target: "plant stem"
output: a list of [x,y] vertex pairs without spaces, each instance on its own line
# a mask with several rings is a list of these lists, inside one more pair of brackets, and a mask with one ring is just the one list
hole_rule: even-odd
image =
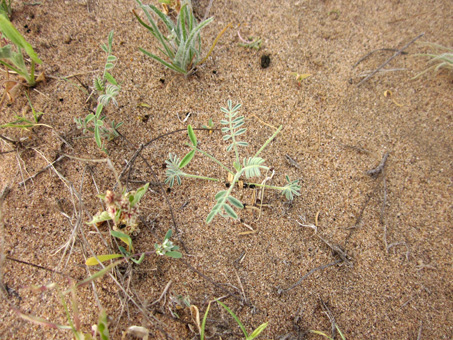
[[283,126],[281,124],[278,129],[276,131],[262,146],[255,155],[254,157],[257,157],[264,149],[276,136],[281,130]]
[[233,175],[234,175],[234,172],[232,171],[222,163],[213,156],[206,152],[198,148],[193,146],[194,145],[186,144],[192,147],[194,149],[198,151],[212,160],[223,168],[227,171]]
[[35,72],[35,63],[32,59],[31,61],[30,78],[28,80],[29,85],[33,87],[34,86],[36,85],[34,74]]
[[220,182],[220,179],[207,177],[203,176],[196,175],[184,173],[184,175],[182,176],[186,177],[200,179],[212,181]]

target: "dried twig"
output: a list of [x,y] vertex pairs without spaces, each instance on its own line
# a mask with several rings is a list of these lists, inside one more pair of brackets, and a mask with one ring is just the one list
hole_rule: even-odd
[[408,47],[413,43],[424,35],[424,32],[413,39],[408,43],[394,53],[393,56],[388,59],[376,69],[365,78],[358,83],[357,86],[359,86],[365,82],[373,76],[389,63],[396,57],[399,55]]
[[62,160],[62,159],[66,157],[66,155],[61,155],[54,161],[43,168],[33,175],[24,180],[17,185],[22,186],[27,182],[34,179],[36,177],[43,172],[50,168],[55,164]]
[[372,177],[377,177],[384,169],[386,161],[390,153],[386,152],[383,157],[379,165],[375,168],[366,172],[366,173]]
[[319,299],[326,315],[327,315],[331,324],[331,330],[332,334],[331,338],[334,339],[335,339],[336,331],[336,321],[331,311],[330,310],[321,298],[319,296]]
[[[383,51],[387,51],[398,52],[398,49],[390,48],[379,48],[381,49],[377,49],[373,50],[358,60],[352,67],[353,68],[355,68],[359,64],[366,59],[371,55],[376,52]],[[401,52],[401,54],[407,54],[407,52]]]
[[279,295],[283,293],[293,289],[302,283],[303,280],[315,272],[319,270],[321,270],[337,264],[343,261],[342,259],[338,259],[338,260],[328,264],[320,266],[311,270],[306,274],[300,278],[297,282],[288,288],[284,289],[277,287]]
[[334,254],[339,256],[340,257],[342,262],[346,263],[347,266],[352,267],[353,265],[351,261],[350,262],[350,257],[339,245],[335,244],[332,245],[332,244],[327,241],[317,234],[318,238],[323,241],[326,245],[330,247]]

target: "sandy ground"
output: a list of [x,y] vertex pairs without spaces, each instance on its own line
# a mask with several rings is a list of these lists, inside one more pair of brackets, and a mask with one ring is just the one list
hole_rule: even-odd
[[[100,268],[85,266],[85,259],[93,255],[117,252],[105,225],[98,230],[86,224],[103,205],[96,195],[115,188],[115,175],[105,162],[92,162],[107,157],[97,146],[93,138],[77,129],[73,118],[86,116],[94,104],[88,100],[94,77],[101,74],[106,55],[99,47],[114,29],[113,53],[119,59],[112,73],[121,84],[117,107],[106,107],[107,119],[125,123],[119,130],[122,136],[107,144],[108,158],[120,174],[142,144],[149,143],[120,182],[131,191],[146,182],[153,182],[142,201],[140,231],[133,239],[136,252],[151,251],[171,227],[184,256],[179,260],[150,255],[139,265],[125,266],[77,291],[82,330],[88,333],[103,307],[109,316],[111,339],[118,339],[130,325],[147,326],[151,339],[197,339],[189,309],[177,306],[182,296],[204,314],[210,301],[219,298],[236,313],[249,332],[265,322],[270,323],[259,339],[322,339],[309,330],[329,332],[335,323],[348,339],[453,339],[452,258],[452,75],[444,71],[411,79],[430,65],[419,54],[434,50],[419,42],[453,46],[453,4],[450,0],[428,1],[214,1],[209,14],[216,19],[203,31],[204,52],[227,23],[232,23],[205,64],[190,78],[176,75],[140,52],[139,47],[158,53],[156,42],[130,12],[139,6],[132,0],[43,1],[34,5],[15,0],[12,22],[32,45],[44,63],[37,70],[45,72],[48,81],[27,92],[36,110],[44,112],[40,126],[28,131],[1,128],[0,135],[23,141],[18,145],[0,141],[0,190],[11,188],[4,196],[1,252],[2,289],[0,339],[71,339],[71,331],[49,329],[20,319],[14,310],[32,314],[59,324],[69,324],[56,289],[35,293],[28,287],[58,283],[61,290],[69,288],[68,276],[80,282]],[[209,225],[204,222],[224,184],[186,178],[170,190],[156,184],[165,180],[165,161],[171,151],[181,157],[187,153],[187,124],[199,128],[211,118],[218,129],[228,99],[241,104],[247,131],[242,137],[250,146],[241,149],[241,158],[252,156],[281,124],[283,129],[261,155],[275,172],[269,184],[277,186],[285,185],[285,175],[301,181],[301,195],[290,204],[279,194],[266,189],[262,211],[250,210],[238,211],[240,222],[218,216]],[[213,303],[206,324],[214,339],[241,339],[242,332],[225,310]],[[235,154],[226,152],[220,131],[196,131],[200,147],[231,167]],[[17,114],[32,117],[23,88],[12,103],[3,105],[0,124],[11,122]],[[225,171],[198,153],[185,171],[226,180]],[[353,67],[363,57],[376,49],[400,49],[421,34],[425,34],[384,67],[389,72],[380,72],[359,85],[363,78],[393,55],[395,50],[378,50]],[[264,43],[259,51],[239,46],[238,30],[243,37],[261,37]],[[259,191],[234,188],[234,196],[250,206]],[[209,1],[194,1],[194,11],[200,20],[204,16]],[[366,172],[377,167],[388,153],[383,172],[374,178]],[[23,181],[58,159],[56,163],[23,185]],[[270,56],[269,68],[261,68],[262,55]],[[299,83],[293,73],[311,75]]]

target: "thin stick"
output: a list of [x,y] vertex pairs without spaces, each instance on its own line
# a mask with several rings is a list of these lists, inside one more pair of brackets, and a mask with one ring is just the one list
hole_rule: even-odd
[[[172,281],[170,280],[165,287],[162,293],[159,298],[149,305],[153,305],[161,301],[166,295],[169,289],[171,284],[172,284]],[[166,298],[164,301],[164,306],[165,304],[165,302]]]
[[6,291],[3,282],[3,269],[5,268],[3,264],[6,258],[5,251],[5,235],[3,217],[3,204],[6,197],[9,193],[11,189],[7,186],[5,186],[0,196],[0,289],[2,293],[4,296]]
[[421,340],[422,330],[422,321],[420,321],[420,324],[418,333],[417,340]]
[[359,86],[365,82],[373,76],[389,63],[396,57],[399,55],[408,47],[413,43],[424,35],[424,32],[413,39],[408,43],[396,52],[395,52],[393,56],[388,59],[375,70],[371,73],[365,78],[356,85]]
[[278,288],[278,293],[279,295],[284,292],[286,292],[293,289],[302,283],[303,280],[315,272],[324,269],[342,262],[342,259],[339,259],[331,263],[317,267],[311,270],[306,274],[300,278],[297,282],[288,288],[286,289]]
[[58,159],[53,162],[48,164],[47,166],[43,168],[33,175],[24,180],[17,185],[21,186],[25,185],[24,184],[30,180],[32,180],[40,174],[45,171],[51,167],[53,167],[54,164],[60,161],[67,156],[65,155],[61,155]]
[[326,315],[328,316],[329,320],[331,323],[332,339],[335,339],[336,331],[336,321],[331,311],[330,310],[321,298],[319,296],[319,299],[321,303]]
[[[352,67],[353,68],[355,68],[359,64],[366,59],[372,54],[379,51],[387,51],[398,52],[398,49],[390,48],[379,48],[381,49],[376,49],[370,52],[363,57],[358,60]],[[407,54],[407,52],[401,52],[401,54]]]
[[367,174],[373,177],[377,177],[384,169],[386,161],[390,153],[386,152],[383,157],[379,165],[375,168],[371,170],[367,171]]

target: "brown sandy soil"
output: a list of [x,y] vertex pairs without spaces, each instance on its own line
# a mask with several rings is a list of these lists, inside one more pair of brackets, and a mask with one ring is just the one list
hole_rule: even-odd
[[[92,107],[81,85],[92,86],[93,77],[101,73],[106,55],[98,46],[106,41],[109,30],[115,30],[113,52],[119,59],[112,73],[122,84],[117,107],[109,106],[105,111],[109,120],[125,123],[119,130],[124,137],[108,143],[109,157],[120,174],[141,144],[174,130],[203,126],[211,117],[218,127],[223,115],[220,110],[228,99],[241,104],[248,131],[242,136],[250,145],[241,149],[241,157],[252,156],[281,124],[284,129],[261,155],[276,170],[271,185],[285,185],[285,175],[301,181],[301,194],[289,205],[280,194],[265,190],[262,214],[248,210],[239,212],[241,222],[217,216],[209,226],[204,222],[223,184],[186,179],[167,194],[171,209],[158,185],[153,185],[142,201],[140,232],[133,238],[136,252],[151,251],[171,227],[175,232],[174,242],[184,248],[182,260],[150,255],[140,265],[124,266],[112,272],[120,288],[109,275],[78,291],[82,330],[89,332],[103,307],[109,316],[111,339],[119,339],[126,328],[133,325],[148,327],[151,339],[197,339],[188,325],[194,326],[189,309],[176,309],[176,296],[188,297],[203,315],[210,301],[219,298],[236,313],[249,332],[264,322],[270,323],[259,339],[322,339],[308,330],[332,331],[326,307],[347,339],[453,339],[452,252],[452,123],[453,107],[452,76],[444,71],[411,79],[427,67],[426,59],[415,55],[430,50],[416,41],[384,68],[403,70],[380,72],[359,86],[363,73],[376,69],[395,52],[377,51],[352,69],[359,59],[375,49],[400,48],[422,33],[426,33],[419,41],[453,46],[453,5],[451,0],[327,1],[254,1],[250,0],[214,1],[210,13],[216,19],[203,32],[205,51],[228,22],[234,24],[221,39],[208,61],[186,80],[139,52],[139,46],[157,53],[157,43],[130,13],[138,5],[132,0],[46,0],[32,6],[29,2],[15,0],[12,21],[34,47],[44,64],[37,69],[46,73],[48,80],[28,92],[35,109],[45,112],[40,125],[31,131],[0,129],[1,135],[24,140],[19,147],[0,141],[0,190],[11,188],[3,202],[2,253],[2,297],[0,339],[71,339],[72,332],[47,328],[22,320],[13,311],[13,307],[59,324],[68,323],[56,289],[37,294],[26,287],[57,282],[63,290],[69,287],[67,279],[53,270],[81,281],[100,268],[84,266],[87,256],[116,252],[105,225],[98,231],[85,224],[103,205],[96,195],[114,187],[116,179],[107,164],[79,160],[107,158],[90,137],[76,128],[74,117],[85,117]],[[143,183],[166,179],[163,164],[170,151],[181,156],[188,152],[186,132],[179,132],[154,141],[140,153],[146,161],[137,157],[127,185],[131,191]],[[208,331],[216,339],[241,339],[241,331],[227,312],[213,304],[207,320]],[[228,153],[220,132],[197,131],[199,146],[231,167],[234,153]],[[225,178],[223,170],[200,154],[185,169],[192,173]],[[14,120],[28,105],[23,89],[11,105],[3,105],[0,124]],[[264,40],[260,52],[238,46],[238,24],[242,36],[259,36]],[[37,173],[61,155],[70,155],[81,159],[65,158],[21,186],[23,180]],[[388,156],[383,173],[373,179],[366,172],[378,166],[386,152]],[[253,189],[234,190],[234,196],[251,205]],[[195,12],[202,19],[209,1],[195,1]],[[292,289],[285,291],[313,269],[336,262],[340,263],[313,272]],[[262,69],[260,58],[270,54],[270,67]],[[292,72],[312,75],[298,84]],[[326,243],[349,255],[348,263]],[[317,224],[317,232],[301,225]],[[286,154],[297,162],[297,167],[287,161]],[[164,299],[157,301],[171,281]],[[171,219],[172,209],[178,232]],[[126,186],[127,174],[121,180]]]

